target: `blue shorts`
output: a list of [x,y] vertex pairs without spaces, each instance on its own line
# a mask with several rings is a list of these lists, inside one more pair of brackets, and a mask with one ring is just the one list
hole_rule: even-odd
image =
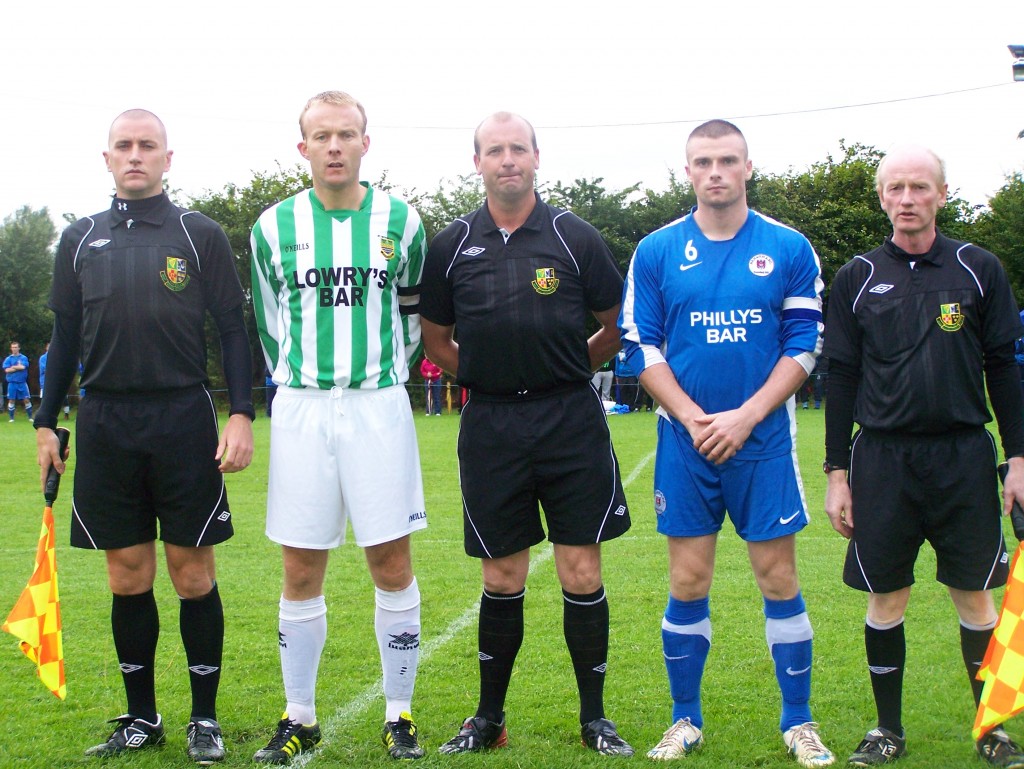
[[7,398],[10,400],[26,400],[30,399],[30,392],[27,383],[21,382],[23,383],[8,382],[7,393]]
[[693,448],[690,436],[682,426],[661,417],[658,424],[658,441],[654,485],[654,503],[659,533],[675,537],[697,537],[715,533],[721,530],[727,511],[739,536],[746,541],[766,541],[794,534],[806,526],[809,520],[795,452],[767,459],[747,460],[732,459],[721,465],[714,465]]

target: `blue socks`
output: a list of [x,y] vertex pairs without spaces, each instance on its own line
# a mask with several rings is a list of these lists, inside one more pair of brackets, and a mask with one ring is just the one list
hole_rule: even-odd
[[766,618],[766,638],[775,666],[775,670],[782,698],[782,711],[779,725],[783,731],[812,720],[809,706],[812,659],[812,631],[801,592],[793,598],[783,601],[764,598],[764,611]]
[[711,642],[711,627],[708,597],[692,601],[681,601],[670,596],[662,625],[663,650],[673,704],[672,723],[688,717],[696,728],[701,728],[703,724],[700,693],[701,682]]

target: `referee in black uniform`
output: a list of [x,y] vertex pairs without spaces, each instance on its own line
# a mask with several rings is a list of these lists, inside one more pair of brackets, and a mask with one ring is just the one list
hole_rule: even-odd
[[[158,523],[170,577],[180,601],[180,628],[190,674],[193,712],[187,729],[188,755],[201,764],[224,759],[221,731],[216,719],[216,699],[222,657],[224,616],[215,578],[214,545],[232,536],[231,515],[221,474],[242,470],[250,463],[253,451],[250,353],[243,315],[244,299],[228,240],[219,226],[201,214],[175,207],[162,190],[163,174],[171,167],[164,124],[149,111],[134,109],[121,114],[111,125],[105,160],[117,193],[109,210],[77,221],[63,232],[57,252],[49,306],[55,314],[44,397],[36,418],[38,458],[44,480],[51,465],[64,472],[55,432],[59,408],[81,359],[81,385],[88,393],[81,403],[77,423],[72,546],[105,550],[112,599],[111,625],[129,706],[107,741],[86,750],[87,755],[108,756],[163,743],[164,727],[155,702],[154,663],[159,627],[154,593]],[[204,322],[209,312],[219,332],[230,399],[230,418],[218,440],[217,414],[207,384]]]
[[[845,584],[869,593],[864,646],[879,720],[848,761],[860,767],[892,762],[906,752],[902,716],[902,683],[906,653],[903,621],[914,577],[914,563],[922,542],[929,541],[936,552],[938,581],[946,585],[960,619],[961,648],[977,706],[983,685],[975,677],[997,620],[991,590],[1006,583],[1008,568],[999,513],[995,443],[984,427],[992,419],[986,404],[986,386],[1010,468],[1004,489],[1003,512],[1024,499],[1024,405],[1013,354],[1013,341],[1023,333],[1012,291],[998,258],[978,247],[949,239],[936,230],[936,215],[948,196],[943,163],[932,151],[910,146],[888,154],[879,165],[876,182],[880,201],[894,228],[881,248],[854,258],[837,273],[831,293],[823,351],[831,364],[826,411],[826,510],[834,528],[850,540],[844,572]],[[1024,754],[999,726],[977,742],[978,754],[998,767],[1024,767]],[[861,429],[850,439],[854,420]]]
[[[603,684],[607,661],[609,612],[601,575],[600,542],[622,535],[631,525],[601,398],[590,383],[593,371],[620,347],[616,325],[623,279],[597,230],[574,215],[543,203],[533,188],[539,156],[533,127],[522,117],[502,112],[485,119],[476,130],[474,163],[486,189],[486,204],[453,222],[433,240],[426,259],[420,306],[425,353],[471,391],[462,413],[459,446],[466,552],[481,559],[484,585],[479,616],[480,701],[476,714],[465,721],[459,734],[440,748],[442,753],[458,753],[506,745],[504,704],[514,662],[523,638],[523,608],[530,549],[546,538],[539,510],[542,505],[564,597],[564,630],[579,689],[582,739],[588,747],[606,755],[633,755],[603,711]],[[588,339],[585,324],[592,313],[601,328]]]

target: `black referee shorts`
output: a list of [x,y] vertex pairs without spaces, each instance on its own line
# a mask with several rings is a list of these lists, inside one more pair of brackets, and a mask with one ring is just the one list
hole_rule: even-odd
[[214,456],[218,442],[217,418],[212,399],[204,388],[196,388],[167,394],[139,396],[113,396],[89,392],[80,405],[76,433],[76,456],[71,544],[76,547],[107,550],[126,547],[155,540],[159,520],[159,536],[164,542],[189,547],[213,545],[232,537],[233,529],[223,478]]
[[630,528],[630,519],[605,412],[599,395],[589,383],[546,394],[510,399],[493,399],[473,393],[462,413],[458,447],[464,510],[464,543],[467,554],[487,559],[508,556],[544,541],[545,535],[539,508],[543,507],[549,539],[556,544],[581,545],[597,543],[620,536]]
[[949,432],[943,436],[897,435],[862,430],[854,438],[850,472],[854,525],[844,568],[844,582],[852,588],[877,593],[889,593],[914,584],[914,565],[921,546],[926,539],[937,553],[936,579],[945,586],[968,591],[988,590],[1003,585],[1008,577],[1008,556],[1004,544],[996,472],[996,450],[991,434],[981,428]]

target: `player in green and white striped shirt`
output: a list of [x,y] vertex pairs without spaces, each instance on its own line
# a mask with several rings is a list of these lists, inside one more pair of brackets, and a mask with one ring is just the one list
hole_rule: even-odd
[[419,318],[414,309],[425,250],[425,236],[418,214],[406,202],[361,183],[363,198],[358,210],[327,210],[314,189],[306,190],[266,210],[253,229],[253,294],[258,328],[273,378],[280,387],[330,387],[379,388],[407,382],[410,362],[419,354]]
[[253,757],[257,762],[283,763],[322,741],[315,708],[316,671],[326,638],[326,606],[323,589],[329,550],[342,544],[349,519],[358,545],[363,546],[376,590],[375,626],[382,664],[386,712],[382,740],[390,755],[401,760],[423,756],[410,710],[420,645],[420,596],[411,565],[410,533],[426,526],[419,458],[411,407],[404,385],[420,348],[418,291],[425,250],[424,230],[417,212],[405,202],[359,182],[360,162],[369,147],[364,108],[349,95],[331,90],[311,98],[300,116],[300,152],[310,163],[314,187],[276,204],[261,215],[252,232],[252,285],[257,324],[268,367],[278,387],[272,420],[266,534],[283,547],[284,581],[279,614],[279,642],[287,706],[273,739]]

